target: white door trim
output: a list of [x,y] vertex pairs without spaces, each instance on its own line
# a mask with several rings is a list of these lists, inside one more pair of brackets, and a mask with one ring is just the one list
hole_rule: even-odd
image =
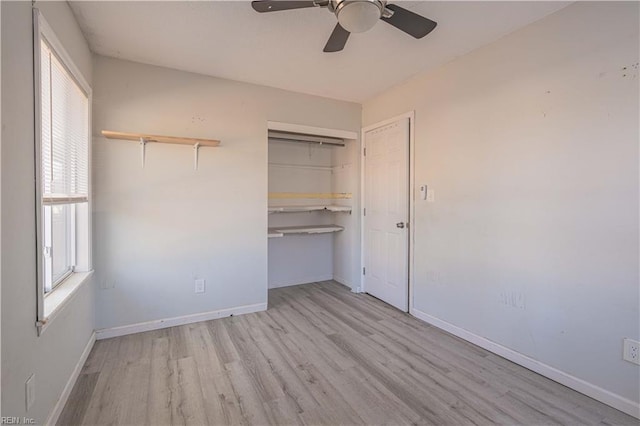
[[[360,234],[361,238],[360,244],[361,248],[361,256],[360,263],[364,268],[364,260],[365,247],[364,243],[365,233],[364,209],[365,203],[365,166],[366,158],[364,154],[364,148],[366,145],[366,132],[392,123],[405,118],[409,118],[409,246],[408,250],[409,258],[409,269],[408,273],[409,281],[408,285],[409,293],[409,312],[414,308],[413,300],[414,264],[414,222],[415,214],[414,210],[415,192],[414,188],[415,182],[415,111],[409,111],[409,112],[384,120],[362,128],[361,133],[361,186],[361,201],[362,209],[360,213],[361,218],[360,223],[361,230]],[[361,270],[359,292],[365,292],[364,276]]]

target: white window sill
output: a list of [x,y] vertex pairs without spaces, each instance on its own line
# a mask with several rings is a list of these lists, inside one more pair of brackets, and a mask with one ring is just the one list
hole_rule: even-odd
[[72,274],[54,289],[44,297],[44,319],[37,323],[39,334],[43,333],[67,304],[72,300],[79,289],[87,282],[92,275],[93,271],[87,272],[76,272]]

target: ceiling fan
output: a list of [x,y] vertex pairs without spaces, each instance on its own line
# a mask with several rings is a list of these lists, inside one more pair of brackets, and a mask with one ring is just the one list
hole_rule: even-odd
[[384,21],[417,39],[424,37],[436,28],[437,23],[429,19],[394,4],[387,4],[387,0],[258,0],[252,2],[253,9],[261,13],[313,7],[319,7],[326,8],[336,15],[338,21],[323,50],[325,52],[337,52],[343,49],[351,33],[365,32],[372,28],[378,20]]

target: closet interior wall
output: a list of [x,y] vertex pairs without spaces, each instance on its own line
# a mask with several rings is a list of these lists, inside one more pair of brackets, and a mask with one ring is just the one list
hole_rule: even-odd
[[359,284],[358,270],[359,260],[359,197],[358,193],[359,173],[359,153],[357,141],[347,139],[344,146],[289,141],[269,140],[268,188],[270,193],[289,193],[322,194],[343,193],[350,194],[350,198],[269,198],[269,207],[327,205],[348,207],[350,211],[342,212],[321,211],[268,213],[269,228],[298,226],[337,225],[345,229],[336,232],[313,234],[290,234],[268,239],[268,288],[274,288],[333,279],[353,289]]

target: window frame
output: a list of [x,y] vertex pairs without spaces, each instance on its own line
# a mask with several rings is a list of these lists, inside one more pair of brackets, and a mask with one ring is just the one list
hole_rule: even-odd
[[[92,89],[50,26],[37,8],[33,8],[33,57],[34,97],[35,165],[36,249],[37,277],[36,282],[37,304],[37,313],[36,326],[40,335],[65,304],[71,300],[78,290],[92,274],[92,190],[91,152],[92,138]],[[42,172],[42,113],[41,92],[42,88],[41,75],[41,45],[43,40],[88,99],[87,134],[88,200],[85,208],[77,204],[68,204],[74,206],[72,214],[75,218],[74,222],[72,250],[75,257],[82,256],[84,267],[74,269],[62,279],[52,283],[52,289],[45,293],[44,240],[44,212]],[[83,234],[84,242],[80,245],[79,234]],[[79,232],[79,226],[84,228]]]
[[[51,263],[50,267],[52,271],[51,277],[43,275],[44,283],[43,285],[45,297],[74,273],[77,262],[76,253],[77,249],[76,245],[77,235],[76,206],[71,204],[59,204],[69,208],[65,215],[66,229],[65,235],[66,239],[66,256],[71,265],[58,277],[54,277],[53,270],[54,254],[48,252],[43,247],[44,264]],[[53,220],[53,209],[57,206],[54,204],[43,204],[43,211],[44,215],[41,224],[43,227],[42,243],[46,248],[48,242],[53,247],[53,235],[54,231]]]

